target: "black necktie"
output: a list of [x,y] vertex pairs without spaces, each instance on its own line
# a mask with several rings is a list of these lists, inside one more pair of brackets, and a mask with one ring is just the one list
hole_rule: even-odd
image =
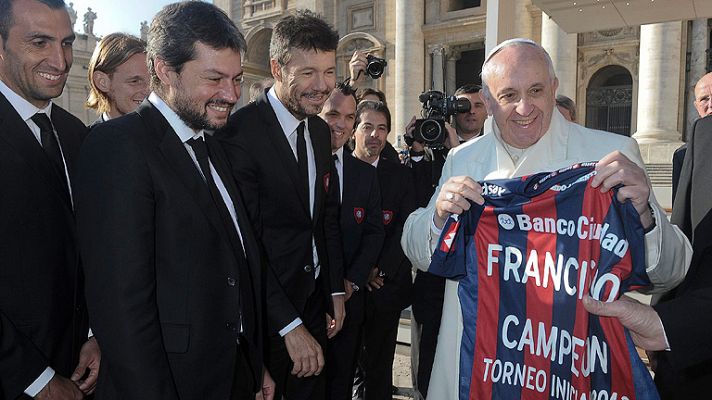
[[40,137],[42,146],[46,154],[59,174],[63,185],[67,188],[67,181],[64,164],[59,144],[55,135],[52,124],[48,116],[44,113],[37,113],[30,118],[40,129]]
[[235,225],[219,190],[217,187],[210,169],[208,149],[203,137],[189,139],[187,142],[193,149],[205,182],[208,187],[210,194],[224,221],[226,229],[230,232],[236,232]]
[[339,203],[340,205],[341,203],[341,197],[340,176],[338,166],[339,159],[337,155],[338,154],[333,154],[332,157],[334,161],[334,174],[333,181],[332,185],[333,185],[336,192]]
[[305,123],[301,121],[297,128],[297,160],[302,192],[306,194],[306,198],[308,202],[310,201],[309,190],[309,183],[308,160],[306,146],[306,142],[304,134]]

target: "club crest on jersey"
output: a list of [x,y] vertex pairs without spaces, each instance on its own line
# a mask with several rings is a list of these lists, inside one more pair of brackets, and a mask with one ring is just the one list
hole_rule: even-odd
[[361,224],[363,222],[365,214],[364,209],[359,207],[355,207],[354,210],[354,217],[357,224]]
[[513,218],[510,215],[506,214],[499,214],[497,218],[499,223],[501,227],[507,230],[512,230],[515,226],[515,222]]
[[393,218],[393,211],[389,210],[383,210],[383,223],[384,225],[388,225],[392,222]]
[[328,172],[323,175],[323,183],[325,192],[328,192],[329,188],[330,180],[330,172]]

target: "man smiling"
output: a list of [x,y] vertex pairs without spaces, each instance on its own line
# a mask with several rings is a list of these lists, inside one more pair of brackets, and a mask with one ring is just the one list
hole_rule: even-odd
[[134,111],[149,94],[149,77],[146,62],[146,44],[141,40],[125,33],[112,33],[105,37],[97,44],[89,64],[88,75],[91,91],[85,106],[96,110],[100,115],[99,123]]
[[279,287],[269,288],[267,312],[270,330],[268,368],[277,382],[276,398],[319,400],[324,396],[324,377],[319,375],[324,365],[323,349],[327,340],[325,317],[328,308],[329,335],[335,335],[341,328],[344,317],[344,291],[341,238],[338,223],[338,193],[331,177],[331,151],[329,127],[318,115],[336,83],[336,63],[335,54],[339,37],[336,31],[315,14],[303,10],[284,18],[275,26],[270,45],[270,63],[274,85],[255,100],[231,116],[228,125],[220,134],[237,180],[241,187],[250,218],[266,250],[271,269],[279,280]]
[[[99,367],[100,355],[96,339],[87,340],[87,324],[77,245],[72,196],[76,177],[76,160],[87,129],[79,120],[52,102],[63,90],[72,62],[72,46],[75,38],[64,2],[60,0],[0,0],[0,188],[0,309],[0,399],[17,399],[25,395],[38,398],[73,399],[93,391]],[[81,380],[87,369],[91,370],[85,380]]]
[[[405,226],[402,242],[406,254],[419,269],[427,270],[435,244],[446,219],[452,214],[459,214],[470,208],[470,201],[483,204],[482,189],[477,180],[519,177],[539,172],[556,170],[579,162],[598,161],[592,185],[605,192],[618,185],[622,186],[617,193],[618,201],[631,201],[645,230],[646,271],[656,291],[670,290],[683,279],[691,256],[690,244],[679,230],[671,225],[652,194],[636,142],[630,138],[588,129],[565,120],[560,113],[554,112],[556,91],[558,84],[550,57],[541,46],[527,39],[513,39],[504,42],[492,50],[486,59],[482,70],[483,92],[488,113],[493,116],[493,124],[485,126],[485,134],[451,151],[445,164],[440,182],[428,206],[411,214]],[[458,295],[459,282],[447,279],[446,284],[442,322],[428,394],[429,398],[457,399],[460,385],[471,377],[460,376],[459,359],[463,320]]]
[[[245,49],[245,39],[225,13],[209,3],[196,1],[177,3],[164,7],[152,21],[148,45],[148,61],[152,92],[136,112],[96,125],[82,148],[77,199],[78,229],[86,274],[88,306],[96,339],[103,345],[103,362],[96,399],[254,399],[262,381],[262,273],[261,253],[220,144],[208,132],[222,127],[239,97],[242,75],[241,54]],[[269,393],[270,378],[264,381]]]

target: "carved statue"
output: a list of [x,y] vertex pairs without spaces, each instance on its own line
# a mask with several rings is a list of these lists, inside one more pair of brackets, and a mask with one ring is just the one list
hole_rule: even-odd
[[71,1],[67,7],[67,11],[69,15],[72,28],[72,30],[74,30],[74,26],[76,22],[77,18],[77,13],[73,6],[75,5]]
[[94,35],[93,29],[94,25],[94,21],[98,18],[96,13],[92,11],[91,6],[90,8],[89,6],[87,11],[84,15],[84,33],[88,35]]

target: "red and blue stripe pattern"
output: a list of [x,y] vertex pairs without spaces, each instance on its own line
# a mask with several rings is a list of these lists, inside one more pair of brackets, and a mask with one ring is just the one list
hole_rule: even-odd
[[629,334],[617,320],[588,314],[581,300],[587,294],[603,301],[612,301],[625,292],[650,285],[645,270],[644,234],[637,212],[629,202],[621,203],[615,197],[617,189],[604,193],[590,186],[596,163],[581,163],[555,172],[538,174],[525,178],[482,182],[485,203],[482,207],[474,203],[468,212],[448,218],[428,272],[459,281],[458,291],[463,317],[463,330],[460,355],[459,399],[565,399],[570,400],[611,399],[659,399],[652,379],[638,356]]

